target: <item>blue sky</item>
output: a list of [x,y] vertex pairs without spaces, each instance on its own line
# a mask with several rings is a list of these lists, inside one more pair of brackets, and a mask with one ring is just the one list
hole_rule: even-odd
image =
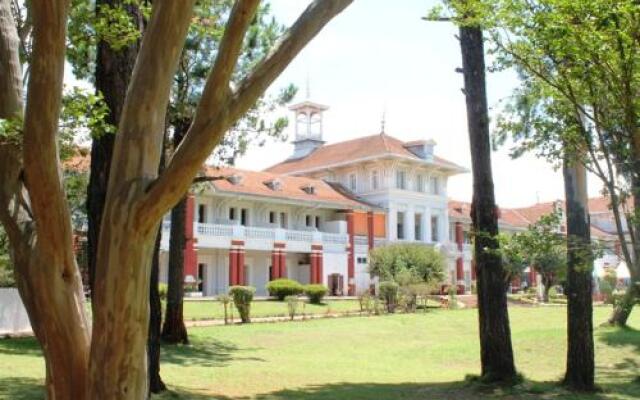
[[[305,81],[309,75],[311,99],[331,107],[324,115],[324,139],[329,143],[380,132],[382,113],[386,109],[386,133],[404,140],[433,138],[438,143],[435,153],[470,169],[470,160],[461,74],[454,72],[461,64],[459,43],[455,37],[457,29],[449,23],[421,21],[433,2],[428,0],[355,0],[353,4],[333,20],[301,53],[274,84],[271,91],[293,82],[300,88],[297,100],[305,98]],[[564,198],[561,171],[554,171],[545,161],[529,156],[513,161],[508,156],[508,149],[504,148],[493,154],[493,168],[497,201],[503,207],[527,206],[535,202]],[[263,169],[281,160],[291,153],[291,144],[268,142],[263,148],[253,147],[237,164],[240,168]],[[489,106],[495,109],[499,101],[509,95],[518,82],[512,72],[501,72],[488,75]],[[280,22],[290,25],[310,1],[306,0],[271,0],[273,13]],[[450,179],[449,196],[461,200],[471,199],[472,183],[470,173]],[[596,179],[590,179],[590,195],[597,195],[600,187]],[[293,137],[293,127],[290,123],[289,134]],[[280,115],[289,111],[279,110]]]

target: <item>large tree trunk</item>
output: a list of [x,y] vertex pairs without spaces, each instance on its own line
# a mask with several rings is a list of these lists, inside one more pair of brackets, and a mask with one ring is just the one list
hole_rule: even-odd
[[148,346],[149,384],[149,389],[151,393],[158,393],[167,389],[160,375],[160,338],[162,314],[162,307],[158,288],[159,282],[159,260],[161,236],[161,229],[159,229],[156,235],[150,278],[150,312],[149,325]]
[[[102,94],[109,111],[106,122],[114,126],[118,126],[125,100],[127,89],[139,48],[139,40],[115,51],[110,44],[102,40],[97,45],[95,80],[96,91]],[[88,256],[89,286],[93,289],[95,278],[95,269],[97,250],[97,246],[101,220],[105,202],[115,138],[114,134],[99,132],[92,132],[91,167],[90,176],[87,193],[88,229]],[[143,16],[136,4],[128,1],[120,0],[96,0],[96,8],[103,6],[121,7],[127,11],[129,16],[142,31]]]
[[481,28],[470,26],[460,26],[460,41],[462,54],[473,176],[473,194],[472,215],[475,243],[474,249],[477,268],[477,287],[482,373],[482,379],[489,382],[509,382],[514,380],[516,376],[511,340],[505,285],[504,280],[506,273],[502,266],[502,259],[499,252],[497,212],[494,195],[494,188],[492,176],[488,110],[487,106],[483,41]]
[[[11,179],[0,179],[0,218],[10,237],[14,257],[29,253],[31,269],[19,277],[22,294],[39,340],[43,342],[52,398],[140,400],[148,395],[146,346],[149,322],[149,295],[151,258],[160,219],[186,191],[197,171],[224,134],[255,102],[291,61],[325,24],[350,4],[352,0],[315,0],[269,54],[256,65],[234,91],[228,87],[248,28],[257,11],[258,0],[235,1],[219,49],[219,53],[206,84],[196,115],[197,122],[160,178],[157,169],[161,152],[164,120],[172,79],[192,16],[195,0],[155,1],[130,83],[117,134],[97,250],[94,292],[94,333],[91,337],[88,381],[86,378],[88,330],[84,312],[80,277],[72,249],[72,229],[59,166],[57,136],[64,70],[68,0],[34,0],[30,2],[33,18],[33,47],[22,137],[22,152],[12,152],[19,168],[0,168],[0,174]],[[14,26],[7,19],[9,0],[0,0],[2,28]],[[18,59],[15,47],[8,55]],[[19,185],[25,183],[26,193]],[[5,164],[8,157],[0,157]]]
[[[186,218],[187,198],[185,195],[173,208],[171,212],[171,220],[169,250],[167,303],[165,313],[165,317],[162,330],[162,340],[167,343],[175,344],[179,343],[188,344],[188,333],[184,324],[183,311],[184,287],[184,253],[186,242],[185,230],[186,226]],[[189,120],[174,121],[174,133],[173,144],[174,149],[179,146],[191,123],[190,119]]]
[[588,391],[594,390],[594,359],[592,293],[592,282],[593,260],[590,238],[590,225],[588,209],[587,180],[586,170],[581,163],[570,163],[565,160],[563,168],[565,187],[567,222],[567,293],[568,303],[567,314],[568,346],[566,371],[564,383],[575,390]]
[[[62,196],[60,171],[56,163],[55,138],[60,100],[61,79],[64,62],[64,39],[65,15],[64,6],[57,10],[34,10],[33,21],[37,26],[34,31],[33,58],[28,97],[35,93],[39,95],[25,117],[23,142],[21,146],[8,142],[0,141],[0,220],[9,237],[17,287],[27,310],[33,330],[41,345],[45,357],[47,398],[52,399],[86,399],[90,331],[84,309],[84,298],[81,279],[72,250],[71,224],[66,202]],[[9,119],[22,117],[22,78],[18,52],[19,40],[8,0],[0,0],[0,118]],[[54,111],[46,114],[34,112],[40,105],[44,111],[50,106]],[[39,156],[41,165],[33,164]],[[33,197],[26,191],[25,181]]]

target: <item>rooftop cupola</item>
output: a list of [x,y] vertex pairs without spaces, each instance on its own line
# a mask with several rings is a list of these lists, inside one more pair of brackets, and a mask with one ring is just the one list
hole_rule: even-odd
[[295,129],[294,152],[290,159],[294,159],[303,158],[325,143],[323,140],[323,112],[330,107],[307,100],[293,105],[289,107],[295,114]]

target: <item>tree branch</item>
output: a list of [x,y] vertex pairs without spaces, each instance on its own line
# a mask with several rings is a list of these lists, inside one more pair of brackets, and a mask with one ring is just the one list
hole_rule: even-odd
[[10,0],[0,0],[0,104],[0,118],[10,118],[21,114],[22,108],[22,94],[21,67],[19,59],[19,39],[16,27],[12,16]]
[[68,0],[34,0],[32,4],[33,20],[34,24],[31,69],[27,96],[28,100],[24,120],[24,137],[23,154],[25,177],[25,184],[28,190],[40,244],[51,249],[61,247],[71,249],[71,238],[72,232],[59,163],[57,149],[58,118],[60,113],[65,56],[66,23],[68,6]]
[[[141,210],[145,210],[151,221],[158,219],[186,192],[193,178],[213,149],[220,141],[226,132],[255,102],[301,50],[309,43],[330,20],[348,6],[354,0],[316,0],[310,5],[281,39],[272,51],[258,64],[240,84],[237,91],[232,95],[227,83],[222,87],[212,87],[207,82],[207,88],[213,92],[202,96],[205,102],[200,104],[193,124],[164,172],[148,191],[142,203]],[[231,28],[240,30],[244,16],[239,8],[249,7],[250,1],[236,3],[222,42],[234,39],[226,37],[230,33],[238,36],[239,32],[232,32]],[[224,83],[225,71],[216,72],[216,68],[221,68],[218,61],[225,65],[233,60],[221,53],[208,80],[217,79],[220,85]],[[211,100],[224,99],[224,102],[216,103]],[[240,19],[234,23],[235,18]]]

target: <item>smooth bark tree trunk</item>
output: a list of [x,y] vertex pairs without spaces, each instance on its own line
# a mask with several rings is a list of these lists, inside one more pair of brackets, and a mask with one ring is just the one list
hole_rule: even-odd
[[482,29],[472,26],[460,26],[460,40],[463,64],[467,113],[473,175],[473,194],[472,215],[475,244],[474,249],[477,268],[477,287],[482,375],[483,380],[489,382],[511,382],[516,378],[507,305],[507,297],[504,282],[506,272],[502,265],[502,258],[499,252],[497,207],[495,203],[491,163],[491,154],[488,111],[486,95],[485,68]]
[[581,163],[570,163],[565,160],[563,167],[565,187],[567,222],[567,296],[568,302],[567,315],[568,346],[566,371],[564,379],[564,383],[572,389],[582,391],[594,391],[594,354],[593,331],[592,288],[593,257],[590,238],[590,225],[588,207],[587,180],[586,170]]
[[[46,165],[52,153],[46,152],[47,140],[38,141],[39,134],[55,132],[58,114],[54,112],[47,115],[30,113],[23,129],[24,135],[22,146],[8,141],[0,141],[0,221],[8,235],[16,284],[29,316],[31,325],[44,353],[46,371],[45,386],[48,399],[87,399],[87,384],[90,331],[84,308],[84,297],[81,280],[72,249],[71,225],[66,202],[57,196],[61,189],[58,184],[60,172],[56,165]],[[40,11],[33,14],[34,22],[39,24],[34,33],[33,53],[34,57],[29,93],[41,93],[34,106],[59,105],[60,97],[54,77],[61,75],[64,61],[64,46],[57,33],[64,30],[64,13],[48,13]],[[22,97],[22,72],[18,55],[19,41],[9,0],[0,0],[0,119],[22,118],[23,114]],[[27,156],[42,156],[42,170],[24,164],[26,147],[40,153]],[[27,179],[32,185],[40,179],[47,180],[33,192],[37,195],[33,204],[25,185]],[[47,204],[48,195],[52,197]]]
[[[135,63],[140,44],[139,40],[117,50],[113,49],[109,43],[102,40],[97,43],[95,81],[96,91],[102,94],[109,111],[105,122],[117,127],[124,105],[128,86]],[[100,230],[101,220],[105,202],[115,138],[115,134],[99,132],[92,132],[92,139],[90,176],[87,191],[88,234],[88,259],[89,287],[93,289],[95,278],[95,270],[98,238]],[[136,4],[125,0],[96,0],[96,8],[103,6],[123,7],[142,33],[143,16]]]
[[150,279],[150,308],[149,325],[148,346],[149,384],[149,389],[151,393],[159,393],[167,389],[160,375],[160,340],[162,313],[162,307],[158,288],[159,282],[159,260],[161,236],[161,228],[157,233],[154,248]]
[[[179,343],[188,344],[188,333],[184,323],[183,312],[184,286],[184,253],[186,242],[185,232],[187,200],[185,195],[173,208],[171,212],[171,221],[169,247],[168,275],[167,302],[162,332],[162,340],[167,343],[175,344]],[[187,131],[190,125],[190,120],[174,122],[174,137],[173,139],[174,149],[178,147]]]

